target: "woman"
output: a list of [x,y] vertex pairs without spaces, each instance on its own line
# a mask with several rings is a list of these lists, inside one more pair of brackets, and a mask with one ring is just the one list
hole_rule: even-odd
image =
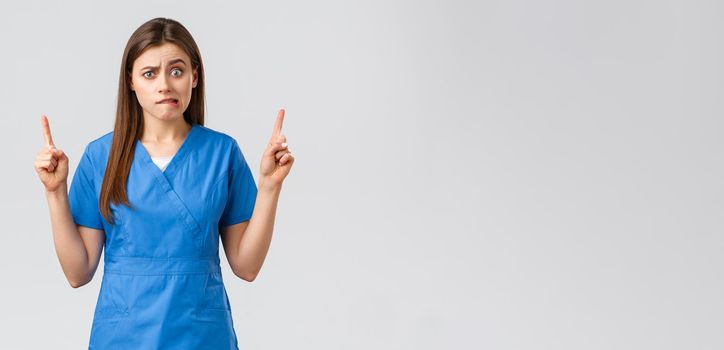
[[46,190],[56,251],[66,278],[76,288],[88,283],[94,275],[104,248],[104,272],[93,320],[89,349],[238,349],[229,302],[221,273],[219,255],[219,235],[234,275],[252,282],[261,268],[269,247],[281,186],[294,161],[281,130],[285,111],[280,109],[271,137],[262,157],[258,189],[242,151],[232,137],[204,126],[204,70],[198,47],[189,32],[179,23],[171,19],[155,18],[141,25],[131,36],[125,49],[121,66],[116,117],[114,130],[88,143],[67,192],[68,157],[54,145],[46,115],[41,118],[46,144],[37,155],[35,168]]

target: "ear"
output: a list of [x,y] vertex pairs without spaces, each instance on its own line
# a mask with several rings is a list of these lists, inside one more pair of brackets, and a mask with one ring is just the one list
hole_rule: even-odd
[[127,77],[131,91],[135,91],[134,89],[132,75],[130,74],[128,74]]
[[195,88],[197,86],[198,82],[198,68],[194,68],[193,71],[193,77],[192,88]]

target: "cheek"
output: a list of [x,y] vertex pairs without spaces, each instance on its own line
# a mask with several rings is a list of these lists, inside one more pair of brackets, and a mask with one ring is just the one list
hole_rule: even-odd
[[177,80],[175,86],[176,84],[177,91],[181,91],[186,92],[186,91],[191,89],[192,81],[191,79],[187,78],[182,78],[184,79],[179,79]]
[[180,79],[177,83],[175,87],[176,90],[179,94],[181,96],[188,102],[191,96],[192,92],[192,81],[189,79]]
[[138,85],[134,85],[135,89],[135,93],[139,103],[144,107],[155,105],[155,101],[153,100],[153,96],[152,91],[148,89],[148,87],[141,84],[136,84]]

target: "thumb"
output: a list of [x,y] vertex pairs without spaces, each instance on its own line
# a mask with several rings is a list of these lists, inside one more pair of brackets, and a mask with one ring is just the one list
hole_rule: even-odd
[[59,159],[63,158],[64,154],[64,152],[62,150],[58,149],[54,149],[53,151],[54,155],[56,155]]
[[54,156],[57,160],[56,171],[60,172],[59,173],[59,174],[63,174],[67,172],[69,165],[69,160],[68,158],[62,150],[57,149],[55,150],[54,151]]

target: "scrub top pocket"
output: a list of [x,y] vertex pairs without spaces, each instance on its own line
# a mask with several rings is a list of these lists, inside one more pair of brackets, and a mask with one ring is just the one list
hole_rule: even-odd
[[129,317],[129,308],[123,296],[124,291],[124,287],[118,275],[108,274],[104,274],[103,280],[101,287],[94,314],[94,322],[108,322],[121,320]]

